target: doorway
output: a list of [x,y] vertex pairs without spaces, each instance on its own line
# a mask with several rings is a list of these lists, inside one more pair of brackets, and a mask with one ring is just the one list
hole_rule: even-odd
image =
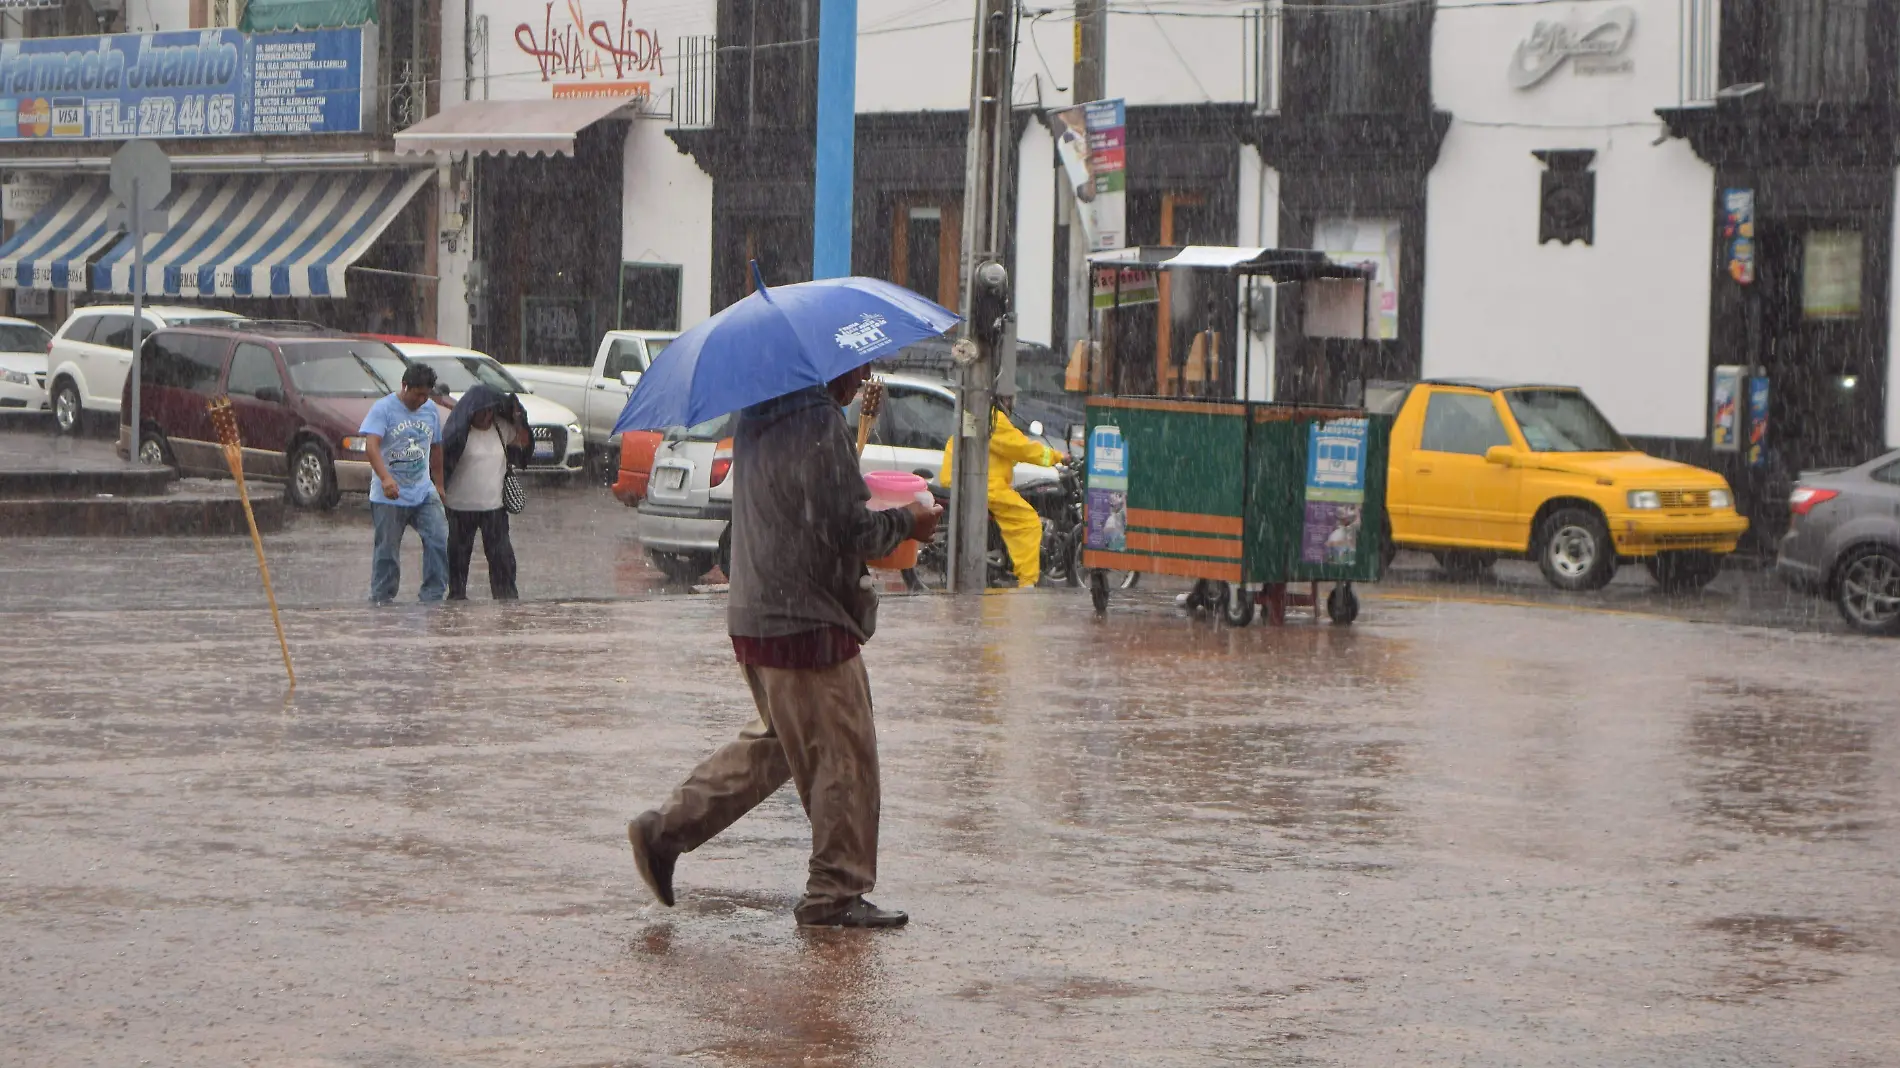
[[1760,358],[1770,385],[1765,467],[1791,477],[1811,468],[1855,465],[1877,454],[1884,440],[1885,342],[1885,271],[1876,256],[1883,255],[1885,242],[1875,240],[1874,219],[1850,214],[1768,218],[1761,221],[1758,241],[1761,332]]

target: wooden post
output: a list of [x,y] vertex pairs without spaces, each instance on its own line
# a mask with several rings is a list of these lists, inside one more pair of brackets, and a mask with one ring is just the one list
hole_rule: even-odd
[[241,443],[233,410],[228,395],[211,398],[208,404],[210,415],[219,437],[223,452],[237,486],[256,554],[260,571],[291,689],[295,688],[296,680],[267,564],[242,468]]

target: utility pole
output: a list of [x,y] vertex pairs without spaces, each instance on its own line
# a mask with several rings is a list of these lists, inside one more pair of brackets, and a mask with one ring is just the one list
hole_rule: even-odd
[[848,277],[851,273],[854,190],[855,78],[857,31],[857,0],[820,0],[814,195],[813,279]]
[[954,447],[950,545],[950,589],[958,593],[980,593],[987,587],[987,545],[989,454],[992,407],[998,369],[1013,330],[1009,276],[1002,263],[1006,222],[1003,211],[1013,155],[1011,105],[1018,0],[977,0],[962,229],[960,307],[964,322],[954,352],[959,375],[957,433]]
[[[1071,81],[1073,104],[1081,104],[1103,99],[1107,96],[1106,73],[1107,0],[1076,0],[1074,67]],[[1075,342],[1088,338],[1091,294],[1090,276],[1087,268],[1088,242],[1080,217],[1080,209],[1067,180],[1058,182],[1071,221],[1069,227],[1065,337],[1067,350],[1072,350]]]

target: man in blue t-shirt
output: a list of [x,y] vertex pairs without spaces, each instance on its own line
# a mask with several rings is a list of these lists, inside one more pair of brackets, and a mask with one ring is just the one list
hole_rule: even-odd
[[419,599],[424,602],[443,601],[447,584],[447,521],[438,488],[443,482],[443,457],[439,416],[430,396],[437,380],[433,369],[416,363],[405,370],[399,391],[377,401],[365,418],[359,431],[367,437],[367,455],[375,476],[370,489],[374,542],[370,601],[381,605],[394,601],[400,582],[400,546],[405,527],[414,526],[423,545],[423,573]]

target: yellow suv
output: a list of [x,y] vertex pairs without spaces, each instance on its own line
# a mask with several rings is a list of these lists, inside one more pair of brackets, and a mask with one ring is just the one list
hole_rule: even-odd
[[1620,560],[1641,559],[1664,589],[1697,590],[1713,579],[1749,524],[1735,509],[1731,489],[1722,477],[1705,469],[1653,457],[1634,449],[1578,388],[1462,379],[1423,381],[1406,393],[1392,429],[1387,496],[1390,547],[1428,550],[1451,573],[1480,571],[1502,554],[1535,558],[1550,584],[1565,590],[1598,589],[1610,581]]

